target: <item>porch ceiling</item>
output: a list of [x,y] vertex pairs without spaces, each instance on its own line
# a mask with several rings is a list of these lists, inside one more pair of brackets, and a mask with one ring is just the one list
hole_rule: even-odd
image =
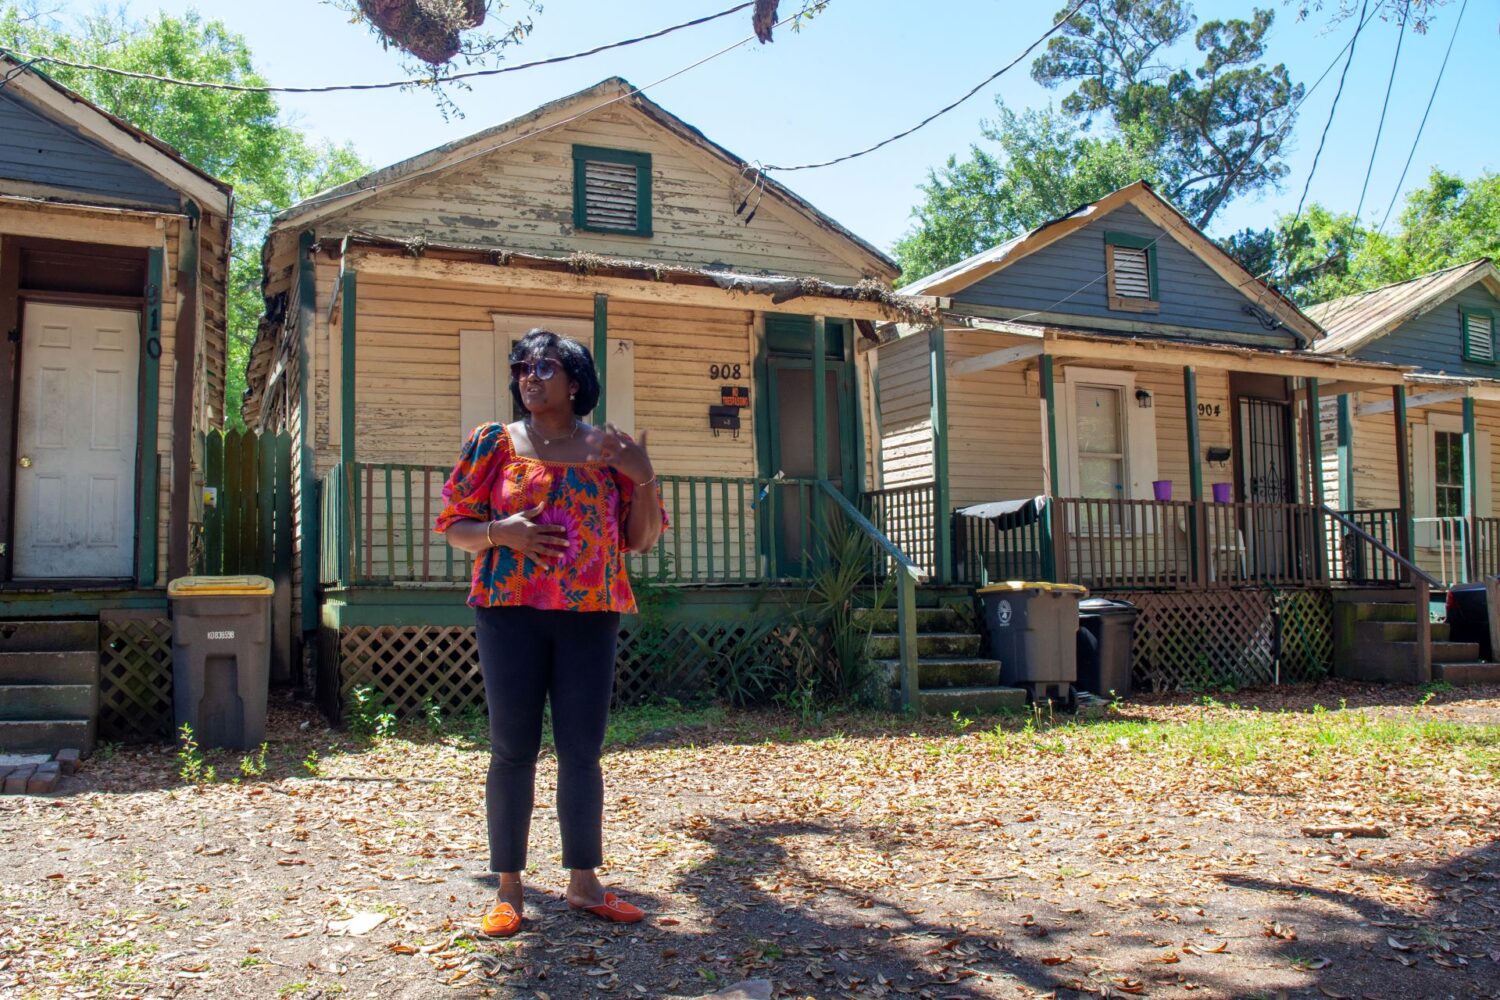
[[[1017,344],[957,363],[952,373],[959,376],[1022,362],[1046,353],[1064,363],[1072,361],[1110,361],[1126,364],[1227,370],[1334,381],[1341,392],[1353,391],[1359,387],[1393,387],[1407,384],[1411,368],[1322,356],[1303,351],[1281,351],[1162,338],[1131,337],[1110,333],[946,314],[944,325],[957,331],[980,330],[1018,337]],[[1500,398],[1500,383],[1496,383],[1496,398]]]

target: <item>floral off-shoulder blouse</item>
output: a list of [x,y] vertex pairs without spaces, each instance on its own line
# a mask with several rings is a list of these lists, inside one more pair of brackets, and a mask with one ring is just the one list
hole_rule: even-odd
[[635,613],[637,608],[625,565],[626,540],[623,532],[635,491],[634,483],[605,464],[557,462],[517,455],[505,424],[487,423],[473,430],[443,490],[444,506],[434,526],[441,533],[459,520],[495,521],[544,503],[538,523],[560,525],[566,530],[567,546],[554,565],[543,565],[503,545],[477,555],[467,604],[474,607],[525,606],[546,610]]

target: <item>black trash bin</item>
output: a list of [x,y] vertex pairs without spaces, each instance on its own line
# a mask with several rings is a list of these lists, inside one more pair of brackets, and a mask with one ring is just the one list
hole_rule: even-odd
[[170,582],[168,589],[173,625],[173,689],[174,715],[176,726],[189,725],[199,746],[251,750],[264,740],[269,678],[272,580],[257,576],[187,577]]
[[982,601],[991,657],[1001,662],[1001,685],[1024,688],[1033,701],[1049,698],[1071,704],[1073,685],[1077,676],[1076,640],[1079,601],[1087,595],[1086,589],[1078,585],[1037,582],[1014,581],[980,588],[977,592]]
[[1079,603],[1079,620],[1077,686],[1079,690],[1091,692],[1103,698],[1128,696],[1131,690],[1132,653],[1134,628],[1140,610],[1130,602],[1103,598],[1090,598]]

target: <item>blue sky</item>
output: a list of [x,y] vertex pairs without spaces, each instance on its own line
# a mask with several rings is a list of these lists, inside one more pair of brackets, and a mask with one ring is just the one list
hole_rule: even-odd
[[[781,28],[773,45],[750,43],[647,92],[650,97],[744,158],[769,163],[801,163],[843,154],[904,129],[973,87],[1042,33],[1063,4],[1025,0],[838,0],[799,34]],[[299,126],[315,137],[352,142],[365,159],[380,167],[499,122],[616,74],[639,86],[657,81],[750,33],[747,13],[652,42],[566,64],[476,82],[472,91],[453,91],[466,118],[445,120],[431,95],[420,92],[290,96],[282,101]],[[780,175],[780,179],[863,237],[886,249],[910,226],[910,213],[929,168],[978,139],[979,119],[993,115],[996,96],[1015,107],[1040,107],[1062,96],[1033,84],[1024,63],[938,122],[875,154],[828,169]],[[398,59],[339,11],[315,0],[207,0],[153,3],[137,0],[126,7],[133,16],[194,8],[245,35],[266,78],[278,84],[346,83],[399,78]],[[1420,185],[1434,164],[1469,176],[1500,163],[1500,129],[1476,126],[1494,122],[1492,73],[1497,56],[1497,0],[1471,0],[1434,108],[1404,187]],[[1368,163],[1397,36],[1394,25],[1376,19],[1363,34],[1309,199],[1353,212]],[[648,31],[730,6],[728,0],[662,0],[640,5],[602,0],[549,0],[526,44],[510,51],[514,62],[561,54]],[[1398,181],[1460,7],[1457,0],[1437,12],[1429,34],[1406,36],[1364,215],[1378,223]],[[1333,97],[1337,69],[1302,108],[1284,190],[1235,202],[1215,220],[1213,234],[1266,224],[1296,205]],[[1282,0],[1263,0],[1277,12],[1268,59],[1286,63],[1295,80],[1311,85],[1345,43],[1353,23],[1300,22]],[[1199,20],[1249,15],[1253,4],[1199,0]],[[63,14],[94,9],[80,2],[61,6]]]

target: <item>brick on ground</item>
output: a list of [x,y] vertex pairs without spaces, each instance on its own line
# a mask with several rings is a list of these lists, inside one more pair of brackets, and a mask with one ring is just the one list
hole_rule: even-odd
[[62,774],[71,775],[75,773],[79,765],[80,759],[80,751],[76,748],[67,748],[59,751],[56,756],[56,762],[60,765]]
[[37,794],[50,793],[56,790],[61,778],[61,767],[56,761],[45,764],[39,765],[27,784],[26,790],[28,794]]
[[25,794],[28,782],[35,772],[38,765],[32,764],[19,766],[6,777],[4,787],[4,794]]

